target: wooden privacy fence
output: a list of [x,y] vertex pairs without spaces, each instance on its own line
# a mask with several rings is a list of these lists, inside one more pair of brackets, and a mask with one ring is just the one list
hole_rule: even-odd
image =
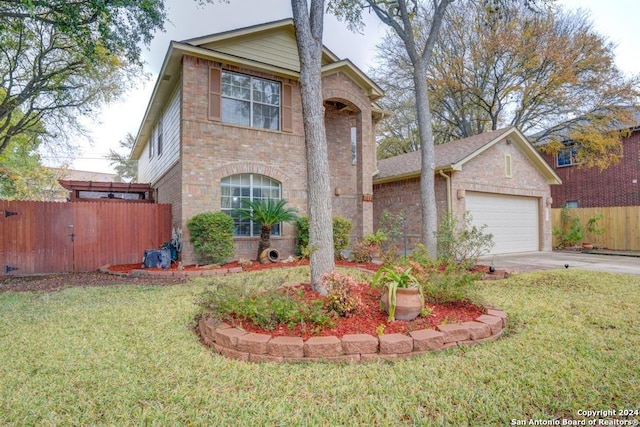
[[0,201],[0,275],[92,271],[106,264],[121,264],[141,262],[145,249],[158,248],[165,242],[171,239],[171,205],[115,202],[76,202],[72,203],[13,201]]
[[[598,228],[606,228],[605,233],[593,238],[593,243],[598,247],[616,250],[640,250],[640,206],[627,206],[623,207],[576,208],[568,209],[571,218],[577,216],[581,218],[581,224],[584,226],[589,217],[596,215],[602,214],[603,218],[597,224]],[[561,227],[561,213],[562,209],[552,209],[552,225],[554,230]],[[554,235],[554,248],[557,244],[557,240]]]

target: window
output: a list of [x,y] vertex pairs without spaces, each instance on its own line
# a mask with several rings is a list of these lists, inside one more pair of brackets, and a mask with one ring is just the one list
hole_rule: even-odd
[[163,120],[161,115],[158,123],[157,140],[157,152],[158,156],[162,156],[163,146]]
[[565,204],[565,208],[578,208],[579,206],[579,202],[576,200],[567,200]]
[[154,154],[154,132],[149,140],[148,148],[149,152],[149,159],[153,158]]
[[278,130],[280,129],[280,84],[277,82],[241,74],[222,71],[222,122],[260,128]]
[[[243,200],[249,200],[270,199],[281,200],[281,183],[266,176],[255,174],[238,174],[223,178],[221,181],[221,203],[222,211],[230,215],[234,220],[234,236],[259,236],[261,230],[260,224],[245,220],[241,220],[235,211],[243,207]],[[277,224],[272,227],[272,235],[277,236],[281,234],[281,224]]]
[[355,127],[351,127],[351,152],[352,164],[357,164],[357,128]]
[[578,163],[577,160],[577,151],[578,147],[574,144],[568,145],[560,149],[557,154],[557,167],[561,167],[574,165]]
[[505,176],[508,178],[512,178],[512,156],[509,154],[505,154]]

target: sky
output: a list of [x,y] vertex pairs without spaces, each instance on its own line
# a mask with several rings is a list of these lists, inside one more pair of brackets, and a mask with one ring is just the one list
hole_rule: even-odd
[[[118,102],[111,104],[83,122],[90,131],[90,137],[77,141],[81,148],[72,164],[71,169],[101,172],[114,172],[112,168],[104,157],[110,148],[118,150],[118,143],[129,133],[135,136],[143,118],[152,91],[170,42],[182,40],[291,17],[290,0],[231,0],[229,4],[217,3],[200,7],[195,0],[166,0],[168,19],[164,32],[158,33],[148,48],[143,48],[143,56],[150,79],[129,92]],[[590,13],[596,31],[605,36],[616,45],[615,51],[617,66],[628,75],[640,74],[640,57],[637,46],[640,39],[636,28],[637,18],[640,14],[640,0],[556,0],[571,11],[582,7]],[[387,29],[373,15],[365,16],[365,28],[362,34],[352,33],[340,22],[331,16],[325,16],[323,44],[340,58],[348,58],[365,72],[375,64],[375,47]],[[46,163],[56,166],[56,161],[52,160]]]

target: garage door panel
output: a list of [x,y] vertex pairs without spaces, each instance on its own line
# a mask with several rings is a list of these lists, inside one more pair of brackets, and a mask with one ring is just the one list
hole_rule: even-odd
[[536,198],[528,197],[510,196],[487,193],[467,192],[465,199],[466,203],[466,210],[471,213],[474,225],[480,227],[486,224],[485,232],[493,234],[495,245],[491,252],[492,254],[539,251],[538,202]]

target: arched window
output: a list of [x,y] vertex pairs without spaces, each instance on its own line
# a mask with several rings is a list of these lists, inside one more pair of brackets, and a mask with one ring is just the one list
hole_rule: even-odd
[[[278,181],[263,175],[246,173],[248,174],[237,174],[226,177],[221,180],[221,203],[222,211],[230,215],[234,220],[234,235],[239,236],[260,236],[260,224],[245,220],[241,220],[235,210],[243,208],[243,200],[273,199],[277,200],[281,200],[281,185]],[[272,227],[272,235],[277,236],[281,235],[281,227],[279,223]]]

